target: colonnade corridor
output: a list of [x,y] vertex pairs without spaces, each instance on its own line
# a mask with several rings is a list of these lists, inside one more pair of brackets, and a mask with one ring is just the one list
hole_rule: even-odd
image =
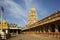
[[26,34],[32,34],[39,35],[49,38],[56,38],[60,39],[60,21],[59,20],[54,22],[53,22],[43,25],[35,27],[25,30],[24,31],[23,33]]
[[60,40],[60,39],[56,38],[48,38],[44,37],[41,35],[29,34],[21,34],[14,36],[7,40]]

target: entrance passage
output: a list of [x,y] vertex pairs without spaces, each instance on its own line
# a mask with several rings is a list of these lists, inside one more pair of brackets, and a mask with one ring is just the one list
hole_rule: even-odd
[[52,24],[50,30],[51,28],[51,32],[55,32],[55,26],[56,25]]

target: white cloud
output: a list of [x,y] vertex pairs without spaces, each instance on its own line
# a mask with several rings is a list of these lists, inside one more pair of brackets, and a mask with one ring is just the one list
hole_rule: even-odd
[[[23,7],[12,0],[5,0],[1,2],[6,6],[5,10],[6,9],[10,12],[9,16],[11,16],[15,18],[17,18],[17,20],[20,20],[21,19],[23,23],[24,21],[26,23],[25,19],[23,19],[26,18],[27,14],[26,15],[26,10],[22,8]],[[23,18],[21,17],[25,17]]]
[[23,19],[24,23],[27,24],[26,20]]
[[24,0],[25,4],[27,8],[28,11],[32,6],[32,4],[33,0]]
[[7,5],[11,6],[7,9],[11,12],[12,17],[13,16],[19,18],[20,16],[20,15],[25,17],[26,15],[25,14],[25,10],[22,8],[23,7],[18,4],[10,0],[9,1],[7,0],[5,1],[6,5]]

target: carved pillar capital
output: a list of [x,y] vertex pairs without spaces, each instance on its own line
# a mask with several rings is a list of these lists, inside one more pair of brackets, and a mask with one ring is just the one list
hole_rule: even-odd
[[55,25],[56,29],[55,27],[55,32],[58,33],[58,25],[56,23]]

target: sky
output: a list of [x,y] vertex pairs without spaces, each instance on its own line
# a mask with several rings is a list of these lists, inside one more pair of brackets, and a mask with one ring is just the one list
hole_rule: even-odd
[[23,27],[27,25],[28,19],[29,10],[33,7],[37,8],[36,9],[39,20],[40,20],[56,12],[60,10],[60,0],[0,0],[0,7],[3,6],[4,8],[4,16],[6,19],[8,23],[14,23],[19,25],[19,27]]

